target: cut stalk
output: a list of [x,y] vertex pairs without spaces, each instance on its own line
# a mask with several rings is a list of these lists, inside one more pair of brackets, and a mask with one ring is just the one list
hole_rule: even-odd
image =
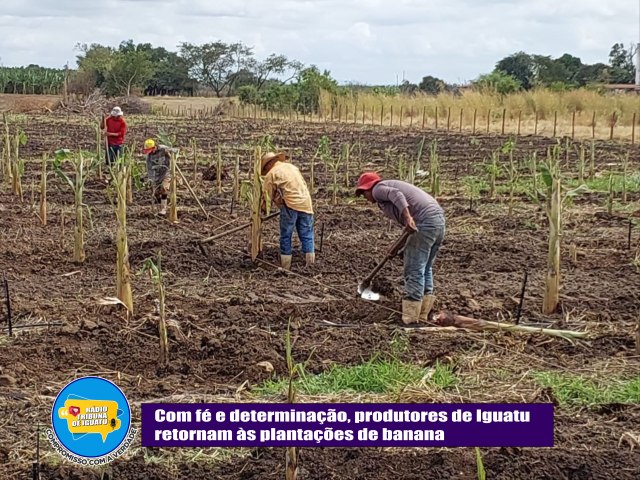
[[[81,151],[77,155],[71,156],[70,151],[64,149],[56,151],[54,165],[55,173],[71,188],[74,193],[74,209],[75,215],[74,238],[74,249],[73,258],[74,262],[79,264],[83,263],[85,259],[83,210],[85,206],[83,203],[83,190],[88,174],[96,164],[95,160],[87,162]],[[69,159],[73,165],[75,172],[75,178],[73,181],[62,171],[61,166],[62,160]]]
[[[253,162],[253,170],[250,197],[251,217],[250,242],[251,255],[252,261],[256,260],[262,252],[262,240],[261,236],[262,230],[262,219],[261,215],[262,195],[261,162],[262,149],[259,145],[255,150]],[[270,201],[270,199],[265,200]]]
[[559,302],[560,270],[560,240],[562,213],[561,210],[561,180],[559,174],[552,177],[552,183],[551,194],[548,200],[547,212],[549,223],[549,237],[548,248],[547,269],[543,307],[543,313],[548,314],[554,313]]
[[439,158],[437,148],[437,140],[434,140],[430,146],[430,172],[431,190],[431,194],[435,197],[439,195],[440,189],[439,164]]
[[467,317],[446,312],[440,312],[435,318],[435,323],[440,326],[447,327],[465,328],[471,330],[496,330],[517,332],[524,333],[541,333],[547,335],[563,338],[570,340],[587,338],[588,333],[568,330],[562,330],[527,326],[483,320]]
[[538,190],[537,179],[538,175],[537,156],[537,152],[533,152],[531,158],[531,170],[533,189],[534,194],[537,198],[538,194]]
[[238,203],[240,199],[240,155],[236,153],[236,158],[234,172],[234,199],[235,203]]
[[[288,404],[294,404],[296,400],[296,392],[294,384],[294,379],[297,372],[297,365],[294,364],[292,353],[292,346],[290,330],[291,327],[289,322],[285,338],[286,358],[289,376],[287,398]],[[285,476],[286,480],[297,480],[298,476],[298,449],[295,447],[289,447],[286,449],[285,464],[286,471]]]
[[161,253],[159,250],[158,255],[158,261],[157,265],[149,258],[145,263],[145,267],[148,271],[152,282],[156,285],[159,305],[159,321],[158,325],[160,344],[160,349],[159,362],[165,368],[169,362],[169,346],[166,319],[165,306],[165,292],[162,275],[161,264]]
[[40,187],[40,208],[39,206],[40,219],[43,226],[46,226],[47,222],[47,172],[48,162],[46,154],[44,154],[42,160],[41,180]]
[[344,159],[345,167],[345,187],[348,188],[350,187],[350,155],[352,147],[348,144],[347,143],[346,147]]
[[595,140],[591,140],[590,159],[590,166],[589,179],[592,180],[595,178]]
[[[103,157],[103,152],[102,147],[105,146],[106,138],[104,141],[102,135],[102,131],[100,123],[98,123],[95,128],[96,136],[96,151],[98,162],[98,176],[101,181],[103,178],[102,168],[102,164],[101,159],[105,157]],[[105,150],[104,155],[106,156],[107,152]]]
[[547,161],[541,165],[541,177],[546,188],[544,194],[545,200],[545,210],[549,224],[547,267],[543,305],[542,311],[546,314],[550,314],[556,311],[559,301],[560,275],[560,255],[562,228],[563,205],[566,200],[588,189],[584,184],[563,194],[562,185],[562,177],[560,167],[560,146],[556,145],[548,151]]
[[217,152],[217,173],[216,171],[217,176],[216,180],[217,190],[217,194],[221,194],[222,192],[222,149],[221,145],[218,145]]
[[2,172],[4,177],[7,184],[11,183],[12,173],[11,174],[12,157],[12,153],[11,145],[12,145],[9,126],[9,122],[6,113],[3,113],[3,121],[5,129],[4,141],[3,158],[3,168]]
[[609,215],[612,215],[613,213],[614,191],[613,186],[613,173],[611,172],[609,173],[608,184],[607,207],[607,211]]
[[580,183],[584,183],[584,178],[586,162],[586,151],[585,146],[581,144],[579,149],[578,164],[578,179]]
[[128,249],[127,228],[127,191],[128,179],[130,175],[130,163],[123,160],[117,166],[115,177],[117,196],[116,214],[117,224],[116,241],[117,251],[116,268],[117,298],[121,300],[126,307],[129,315],[133,315],[133,300],[130,279],[130,269]]
[[627,152],[623,159],[622,185],[622,203],[626,205],[627,199],[627,178],[628,172],[629,156],[629,152]]
[[27,139],[26,135],[22,131],[18,130],[13,137],[13,146],[12,150],[13,156],[11,160],[11,168],[10,166],[11,173],[12,191],[14,195],[20,196],[23,201],[22,175],[24,171],[24,162],[20,159],[19,154],[20,146],[25,144]]
[[194,137],[191,141],[191,145],[193,157],[193,182],[195,186],[197,182],[198,163],[197,152],[197,141]]
[[171,160],[171,164],[170,168],[171,172],[171,187],[169,217],[169,221],[173,223],[178,223],[177,202],[177,180],[176,169],[179,152],[175,154],[170,153]]

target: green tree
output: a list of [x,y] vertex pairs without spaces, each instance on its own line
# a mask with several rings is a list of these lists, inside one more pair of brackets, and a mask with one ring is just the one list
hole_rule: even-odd
[[247,67],[253,55],[252,48],[248,47],[241,43],[228,44],[218,41],[201,45],[186,43],[180,44],[180,55],[188,65],[190,74],[204,86],[211,88],[215,92],[217,97],[221,97],[224,92],[232,89],[238,73],[243,69]]
[[107,75],[107,83],[106,88],[108,93],[112,95],[124,95],[129,96],[133,93],[134,89],[144,89],[154,73],[154,65],[151,60],[149,52],[142,50],[125,48],[116,53],[112,62],[111,67]]
[[634,52],[632,47],[628,51],[621,42],[613,45],[609,55],[609,63],[610,67],[609,72],[612,83],[634,83],[635,79]]
[[516,78],[501,71],[495,71],[489,74],[483,75],[473,82],[474,87],[479,90],[504,95],[515,92],[521,89],[521,84]]
[[571,82],[570,76],[563,63],[553,59],[549,56],[536,55],[532,55],[534,76],[534,85],[547,86],[556,83],[561,83],[566,84]]
[[428,75],[423,77],[420,83],[418,84],[418,88],[422,91],[426,93],[435,95],[445,91],[446,89],[446,83],[442,80],[433,76]]
[[317,112],[319,109],[319,104],[320,94],[322,90],[326,91],[334,95],[338,93],[338,85],[336,80],[332,78],[329,71],[320,72],[316,65],[313,65],[301,71],[298,77],[298,80],[295,86],[299,94],[298,107],[303,113]]
[[521,51],[504,58],[497,63],[494,71],[500,71],[516,79],[525,90],[528,90],[532,88],[534,80],[534,63],[531,56]]
[[289,60],[286,56],[282,55],[271,54],[266,59],[259,61],[254,58],[249,59],[247,63],[247,70],[253,74],[256,88],[260,91],[272,75],[281,75],[287,72],[291,72],[290,76],[280,83],[286,83],[296,77],[303,68],[302,63],[294,60]]
[[556,62],[564,67],[566,74],[565,83],[576,83],[576,76],[578,72],[584,66],[580,58],[573,56],[569,54],[565,53],[560,57],[556,59]]
[[78,70],[83,73],[93,81],[94,86],[98,88],[103,88],[106,86],[108,73],[110,70],[115,59],[116,52],[114,48],[94,43],[90,45],[84,44],[77,44],[75,49],[80,52],[77,56],[77,62]]

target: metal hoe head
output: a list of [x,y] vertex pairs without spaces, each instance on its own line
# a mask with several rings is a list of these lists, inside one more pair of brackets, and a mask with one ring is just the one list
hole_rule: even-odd
[[367,285],[366,289],[361,282],[358,286],[358,294],[360,294],[361,298],[368,300],[377,301],[381,298],[379,294],[372,291]]

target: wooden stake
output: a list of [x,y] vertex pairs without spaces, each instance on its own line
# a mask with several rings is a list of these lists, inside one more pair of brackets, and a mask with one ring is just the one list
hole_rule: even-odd
[[472,132],[475,136],[476,131],[476,127],[477,113],[477,109],[474,109],[473,120]]
[[576,113],[575,109],[572,113],[572,128],[571,139],[574,140],[575,136],[575,125]]
[[463,114],[463,108],[460,109],[459,124],[459,130],[460,134],[462,132]]
[[518,118],[517,135],[518,136],[520,136],[521,132],[521,123],[522,111],[519,111]]
[[507,108],[503,108],[502,117],[502,123],[501,130],[501,134],[504,135],[505,131],[506,110],[506,109]]
[[185,176],[182,172],[177,164],[177,162],[174,162],[176,171],[177,171],[187,187],[189,191],[193,197],[196,201],[200,209],[204,214],[207,220],[209,216],[207,212],[202,205],[200,201],[192,188],[189,184]]
[[486,128],[486,132],[488,135],[490,128],[490,117],[491,111],[490,108],[487,112],[487,119]]
[[451,110],[451,107],[448,107],[447,122],[447,131],[451,130],[450,129]]
[[427,105],[423,106],[422,119],[422,129],[426,128],[425,127],[426,117],[426,106]]
[[557,111],[555,111],[554,114],[554,120],[553,131],[553,135],[554,139],[556,137],[557,129]]

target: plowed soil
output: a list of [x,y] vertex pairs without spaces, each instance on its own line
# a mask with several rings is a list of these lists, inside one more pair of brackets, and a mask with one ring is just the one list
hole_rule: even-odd
[[[373,284],[384,296],[379,304],[358,299],[355,286],[376,265],[401,231],[364,200],[353,200],[352,187],[361,169],[375,168],[392,178],[400,153],[413,159],[422,136],[438,139],[445,193],[440,200],[447,214],[447,238],[435,265],[437,308],[489,320],[512,319],[525,270],[529,276],[521,323],[590,331],[590,341],[572,343],[539,335],[413,331],[405,332],[409,347],[400,354],[403,360],[423,366],[465,358],[491,358],[492,365],[465,363],[468,375],[475,368],[509,367],[518,380],[532,369],[608,373],[606,365],[620,365],[625,374],[640,374],[640,359],[635,351],[633,328],[638,311],[638,270],[632,263],[640,232],[633,230],[629,250],[627,217],[606,215],[603,196],[591,195],[574,201],[565,220],[561,308],[552,316],[541,315],[546,259],[546,219],[542,209],[523,196],[517,198],[513,215],[508,216],[505,198],[475,200],[472,210],[459,181],[506,139],[494,136],[470,136],[381,128],[256,121],[169,121],[143,117],[130,120],[130,141],[138,143],[161,129],[176,133],[181,146],[196,137],[201,164],[193,185],[210,216],[206,219],[183,185],[180,189],[178,225],[154,215],[147,190],[136,191],[128,212],[129,244],[136,314],[128,320],[119,306],[101,306],[97,300],[115,295],[115,217],[102,183],[94,177],[86,184],[85,201],[91,213],[87,226],[86,263],[73,264],[72,192],[51,175],[48,193],[49,223],[43,227],[36,216],[41,154],[62,147],[95,150],[93,127],[80,118],[28,117],[23,202],[4,187],[0,194],[0,270],[9,282],[15,336],[0,335],[0,422],[0,478],[28,478],[35,452],[35,423],[47,425],[53,399],[64,385],[76,377],[96,373],[117,382],[132,404],[183,395],[243,395],[269,377],[286,375],[284,333],[291,319],[294,329],[294,357],[308,361],[307,370],[318,374],[333,364],[352,365],[392,350],[391,340],[401,324],[402,259],[389,261]],[[338,205],[331,205],[330,170],[317,164],[316,266],[306,270],[301,252],[295,250],[292,273],[277,271],[278,247],[277,219],[265,224],[263,261],[254,264],[246,254],[246,230],[207,245],[206,256],[193,241],[248,222],[248,209],[231,201],[231,179],[224,180],[222,193],[202,177],[204,164],[213,161],[218,143],[223,145],[225,169],[232,171],[236,152],[241,152],[241,172],[248,171],[248,158],[242,149],[269,133],[277,146],[289,148],[306,175],[320,136],[327,135],[336,151],[343,142],[361,142],[362,148],[351,158],[349,188],[341,188]],[[626,432],[640,432],[640,406],[622,405],[577,411],[557,409],[554,449],[482,449],[488,479],[640,479],[640,449],[619,442]],[[476,478],[473,449],[308,449],[301,452],[300,479]],[[138,449],[128,458],[115,461],[105,476],[114,479],[284,478],[284,451],[263,448],[211,462],[190,461],[188,457]],[[170,328],[170,366],[159,368],[155,292],[142,267],[144,260],[161,251]],[[459,393],[457,401],[556,402],[551,392],[524,387],[533,383],[527,381],[491,396],[492,383]],[[62,462],[43,439],[42,479],[98,479],[101,473]],[[599,144],[598,172],[628,147],[616,144]],[[518,141],[522,151],[544,153],[553,140],[525,136]],[[631,152],[631,165],[636,172],[640,163],[636,147]],[[268,360],[276,370],[270,374],[256,364]],[[191,161],[185,158],[182,168],[192,182]],[[571,261],[568,244],[577,245],[577,262]],[[639,201],[638,194],[630,193],[629,202]],[[576,165],[573,155],[566,166]]]

